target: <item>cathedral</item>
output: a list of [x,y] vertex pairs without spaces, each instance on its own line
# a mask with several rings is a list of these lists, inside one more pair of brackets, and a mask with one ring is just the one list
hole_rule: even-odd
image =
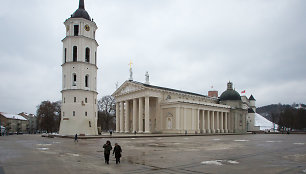
[[252,95],[249,99],[245,96],[241,97],[238,92],[234,90],[232,81],[227,83],[227,90],[222,93],[218,98],[218,91],[209,91],[208,95],[204,95],[190,92],[173,89],[152,85],[149,82],[147,73],[145,83],[134,81],[131,78],[123,83],[112,95],[116,101],[116,132],[125,133],[189,133],[193,134],[228,133],[246,133],[248,128],[247,119],[252,120],[252,114],[255,108],[255,100]]
[[91,18],[85,9],[84,0],[80,0],[79,7],[64,23],[66,30],[66,37],[62,40],[63,44],[62,74],[62,105],[61,109],[62,113],[62,118],[60,124],[59,134],[64,135],[73,135],[77,134],[84,135],[98,135],[97,126],[97,68],[97,50],[98,44],[95,38],[95,34],[98,27],[94,21]]

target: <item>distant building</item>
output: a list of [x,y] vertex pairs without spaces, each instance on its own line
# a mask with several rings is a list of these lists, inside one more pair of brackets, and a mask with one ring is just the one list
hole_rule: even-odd
[[17,114],[20,115],[27,119],[28,121],[27,129],[27,133],[32,134],[36,133],[37,129],[38,129],[37,122],[37,118],[34,114],[30,114],[22,112],[23,113]]
[[28,121],[27,119],[20,115],[17,115],[0,112],[1,127],[2,126],[4,126],[6,130],[7,133],[27,133]]

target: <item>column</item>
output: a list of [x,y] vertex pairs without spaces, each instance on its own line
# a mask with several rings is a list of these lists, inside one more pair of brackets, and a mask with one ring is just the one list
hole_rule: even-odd
[[192,109],[192,118],[191,123],[192,121],[192,125],[191,129],[194,130],[195,130],[196,124],[195,114],[196,110],[194,109]]
[[228,112],[226,112],[225,115],[225,125],[224,123],[225,127],[225,133],[228,133]]
[[179,130],[180,130],[180,107],[176,107],[176,129]]
[[149,113],[150,115],[149,106],[149,97],[147,97],[149,96],[145,97],[145,133],[150,133],[150,120],[149,120],[150,118]]
[[220,119],[221,117],[220,124],[220,129],[221,133],[224,133],[224,123],[223,122],[224,112],[221,112],[221,116]]
[[214,112],[216,111],[212,111],[211,122],[211,132],[214,133],[215,133],[214,120]]
[[156,99],[156,115],[155,113],[156,121],[156,126],[155,130],[160,131],[162,130],[162,115],[160,111],[161,111],[160,105],[160,101],[158,97]]
[[187,109],[185,108],[183,108],[184,112],[183,118],[184,120],[184,131],[188,130],[187,129],[187,119],[186,121],[187,113]]
[[139,132],[142,133],[143,131],[143,98],[141,98],[143,97],[139,98],[139,110],[138,114],[139,118],[138,117],[139,121],[138,123],[139,125]]
[[205,119],[205,110],[203,110],[202,115],[202,121],[203,119],[202,123],[202,127],[203,133],[206,133],[205,122],[206,124]]
[[116,132],[118,133],[120,130],[120,115],[119,102],[116,102]]
[[210,112],[211,111],[207,110],[207,133],[211,133],[210,124],[211,124],[210,121]]
[[126,103],[125,106],[125,133],[128,133],[129,131],[129,101],[128,100],[124,102]]
[[200,111],[198,108],[197,113],[197,119],[196,128],[198,133],[200,133]]
[[138,130],[137,127],[137,100],[135,99],[133,99],[133,121],[132,119],[133,123],[133,133]]
[[216,113],[216,132],[219,133],[220,133],[219,122],[219,115],[220,115],[218,111]]
[[124,132],[124,114],[123,116],[124,112],[124,102],[122,102],[124,101],[120,102],[120,131],[121,133]]

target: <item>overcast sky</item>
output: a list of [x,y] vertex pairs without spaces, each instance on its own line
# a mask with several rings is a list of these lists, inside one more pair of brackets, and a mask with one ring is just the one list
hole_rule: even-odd
[[[306,103],[306,0],[300,0],[85,0],[85,9],[94,20],[99,28],[96,34],[96,39],[99,44],[98,51],[98,89],[99,97],[112,94],[115,90],[115,82],[121,84],[129,78],[129,61],[133,62],[133,76],[135,81],[145,82],[145,71],[150,73],[150,83],[154,85],[188,91],[207,95],[212,86],[219,91],[219,95],[226,89],[226,85],[229,80],[233,82],[236,91],[240,92],[245,89],[248,97],[253,94],[256,100],[257,107],[270,104],[283,103],[283,104]],[[65,36],[65,27],[63,23],[78,7],[78,0],[12,0],[6,1],[0,0],[0,32],[1,36],[0,49],[0,112],[16,113],[25,112],[36,114],[36,106],[45,100],[56,101],[61,99],[62,76],[61,72],[62,56],[62,40]]]

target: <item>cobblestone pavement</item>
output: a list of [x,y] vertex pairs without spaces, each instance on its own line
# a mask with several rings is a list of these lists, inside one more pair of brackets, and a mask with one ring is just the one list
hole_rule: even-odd
[[100,173],[98,174],[117,173],[131,173],[135,174],[156,173],[174,174],[179,173],[187,174],[200,173],[216,173],[237,174],[254,173],[269,174],[306,173],[306,135],[280,134],[277,135],[257,134],[255,135],[234,135],[200,136],[166,137],[134,138],[115,138],[109,139],[114,146],[115,142],[120,144],[123,150],[121,164],[116,165],[114,157],[111,155],[111,160],[109,165],[104,163],[103,150],[102,146],[108,139],[104,138],[98,139],[81,139],[78,143],[74,143],[72,139],[64,138],[46,138],[39,135],[16,135],[0,137],[0,174],[31,174],[36,173],[51,174],[74,174],[78,173],[83,174]]

